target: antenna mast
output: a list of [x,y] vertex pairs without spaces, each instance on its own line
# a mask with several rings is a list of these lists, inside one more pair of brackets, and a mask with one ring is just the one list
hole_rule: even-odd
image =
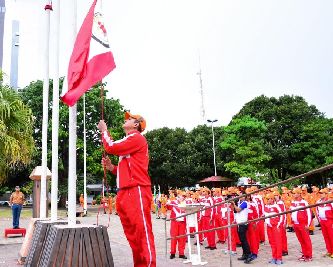
[[205,124],[206,120],[206,117],[204,103],[204,97],[203,88],[202,75],[201,68],[200,53],[199,56],[199,72],[196,74],[199,75],[200,87],[201,103],[201,114],[202,124]]

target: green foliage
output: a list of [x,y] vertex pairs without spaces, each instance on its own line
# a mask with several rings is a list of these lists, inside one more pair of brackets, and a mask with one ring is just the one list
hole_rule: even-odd
[[[102,152],[100,135],[97,126],[98,122],[101,118],[101,86],[97,85],[85,94],[86,104],[86,129],[87,151],[87,175],[90,182],[97,183],[101,183],[104,173],[101,164]],[[37,153],[34,157],[33,166],[41,165],[42,116],[43,106],[42,95],[43,85],[42,81],[31,82],[31,84],[22,90],[21,94],[24,101],[32,110],[35,119],[34,138],[36,142]],[[68,126],[69,108],[60,101],[59,106],[59,143],[58,147],[59,159],[59,191],[64,197],[67,193],[68,157],[68,136],[69,138]],[[104,104],[104,118],[108,125],[115,139],[124,136],[122,128],[124,109],[118,100],[106,98],[107,89],[103,90]],[[83,175],[83,101],[81,97],[77,104],[77,175],[79,181]],[[52,145],[51,141],[52,135],[52,108],[53,104],[52,97],[52,81],[50,79],[49,102],[48,145],[48,166],[51,167],[51,153]],[[60,81],[60,88],[62,88],[63,78]],[[116,164],[116,157],[112,159]],[[111,175],[107,177],[111,180]]]
[[271,170],[276,170],[278,175],[279,179],[285,179],[291,175],[297,174],[292,166],[293,155],[292,146],[300,141],[300,137],[299,134],[305,125],[318,118],[323,118],[323,114],[314,106],[309,104],[300,96],[291,96],[285,95],[278,98],[271,97],[271,98],[262,95],[245,104],[238,114],[235,115],[234,118],[240,118],[246,115],[250,116],[266,123],[267,129],[266,133],[264,137],[266,150],[271,159],[267,164],[266,167]]
[[263,138],[267,130],[265,123],[249,116],[245,116],[241,118],[236,118],[224,129],[225,133],[223,141],[220,143],[221,149],[227,153],[227,161],[224,166],[229,171],[241,177],[247,177],[256,178],[260,173],[260,177],[268,172],[264,165],[271,159],[264,149],[264,140]]
[[14,90],[9,87],[4,85],[0,85],[0,184],[4,183],[7,179],[8,172],[12,169],[18,168],[29,163],[31,159],[34,149],[34,141],[32,136],[33,126],[33,119],[31,110],[23,103],[21,98]]
[[296,172],[306,172],[319,167],[333,163],[333,119],[319,118],[305,125],[299,133],[299,142],[292,145],[291,150],[293,159],[292,161],[291,168]]

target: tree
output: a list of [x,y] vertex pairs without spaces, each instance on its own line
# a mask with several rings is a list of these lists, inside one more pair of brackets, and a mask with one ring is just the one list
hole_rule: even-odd
[[181,187],[186,186],[190,183],[192,183],[190,174],[192,165],[188,160],[188,156],[191,152],[191,146],[188,140],[187,132],[182,128],[170,129],[166,127],[154,130],[145,133],[149,147],[150,162],[149,165],[149,172],[153,183],[160,185],[163,192],[167,190],[169,186],[174,187]]
[[240,118],[246,115],[250,116],[266,123],[267,129],[265,136],[264,135],[266,149],[271,159],[267,164],[272,173],[276,173],[278,178],[283,180],[287,178],[288,176],[296,174],[295,169],[291,167],[293,158],[291,148],[295,144],[299,142],[300,138],[299,134],[305,125],[316,119],[325,117],[315,106],[308,104],[301,96],[291,96],[285,95],[278,98],[271,97],[271,98],[262,95],[255,98],[251,101],[245,104],[238,114],[235,115],[234,118]]
[[220,143],[221,149],[225,151],[227,155],[225,166],[226,169],[235,175],[254,178],[258,176],[258,174],[267,174],[268,171],[264,165],[270,160],[270,156],[266,153],[263,139],[267,130],[265,123],[249,116],[245,116],[241,118],[235,118],[224,130],[225,134],[222,142]]
[[[192,170],[191,174],[194,180],[197,181],[201,180],[204,178],[214,175],[214,166],[212,136],[212,132],[211,127],[207,127],[206,125],[200,125],[189,132],[189,136],[193,152],[189,155],[191,159],[192,165]],[[225,171],[222,152],[219,147],[219,141],[222,137],[223,127],[214,127],[215,146],[216,154],[216,160],[215,158],[217,173],[219,175],[224,175]]]
[[[292,145],[291,149],[292,159],[291,169],[295,172],[301,173],[305,172],[333,163],[333,119],[319,118],[305,125],[299,135],[300,142]],[[326,178],[325,174],[320,174],[313,178]],[[316,181],[318,182],[312,181],[313,184],[317,184],[321,183],[321,179]]]
[[[101,144],[100,135],[96,126],[101,117],[101,99],[100,85],[97,85],[86,93],[86,125],[87,147],[87,176],[89,176],[89,181],[96,183],[101,183],[103,178],[103,170],[101,165],[101,161],[103,150]],[[31,168],[41,164],[42,116],[42,93],[43,85],[42,81],[31,82],[31,84],[22,90],[21,94],[24,101],[32,110],[36,122],[34,126],[34,138],[36,141],[37,152],[34,158],[33,164],[31,164]],[[68,156],[68,116],[69,110],[67,106],[60,102],[59,109],[59,179],[59,189],[64,197],[67,193]],[[106,98],[106,89],[103,93],[104,100],[105,120],[111,128],[110,131],[116,140],[124,135],[121,125],[124,119],[123,115],[124,111],[122,106],[118,100]],[[78,184],[82,180],[83,172],[83,103],[82,98],[77,104],[77,168]],[[50,80],[49,101],[48,143],[48,166],[51,166],[51,150],[52,146],[51,142],[52,120],[52,80]],[[114,156],[113,160],[116,164],[117,160]],[[62,79],[60,82],[60,89],[62,86]],[[114,185],[115,179],[111,179]],[[110,181],[110,174],[108,174],[109,179]],[[26,171],[31,172],[31,169]]]
[[5,85],[0,85],[0,184],[3,184],[7,179],[8,172],[12,169],[19,169],[30,162],[34,149],[34,141],[32,136],[33,126],[33,119],[31,110],[23,103],[19,95],[11,88]]

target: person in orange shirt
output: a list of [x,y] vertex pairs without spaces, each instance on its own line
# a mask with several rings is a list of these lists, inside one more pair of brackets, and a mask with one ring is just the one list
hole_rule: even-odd
[[112,205],[113,199],[111,194],[109,194],[107,201],[108,202],[109,214],[112,214]]
[[23,203],[24,205],[25,198],[24,194],[20,191],[20,187],[18,186],[15,187],[15,192],[12,193],[10,199],[10,206],[12,207],[13,223],[13,229],[19,229],[19,222],[20,214],[22,209]]
[[83,194],[80,194],[79,202],[81,207],[85,206],[84,205],[84,198]]

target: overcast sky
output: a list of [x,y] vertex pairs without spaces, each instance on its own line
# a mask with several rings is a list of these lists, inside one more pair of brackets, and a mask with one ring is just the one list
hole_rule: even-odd
[[[278,97],[285,94],[300,95],[331,118],[333,114],[333,15],[333,1],[329,0],[231,0],[107,0],[103,0],[103,9],[110,42],[117,67],[106,79],[110,96],[120,99],[125,108],[144,116],[147,121],[147,130],[163,127],[183,127],[189,130],[202,123],[199,72],[199,54],[202,74],[206,119],[218,119],[217,125],[226,125],[245,103],[262,94]],[[9,76],[10,70],[10,55],[11,21],[14,17],[20,21],[19,86],[24,87],[31,81],[43,78],[41,54],[43,48],[44,0],[8,0],[6,18],[4,48],[4,70]],[[71,50],[68,40],[68,12],[66,8],[67,1],[62,0],[61,21],[60,75],[65,75]],[[78,28],[93,0],[78,0]],[[51,56],[50,74],[52,79],[53,69]],[[51,50],[55,39],[51,35]]]

